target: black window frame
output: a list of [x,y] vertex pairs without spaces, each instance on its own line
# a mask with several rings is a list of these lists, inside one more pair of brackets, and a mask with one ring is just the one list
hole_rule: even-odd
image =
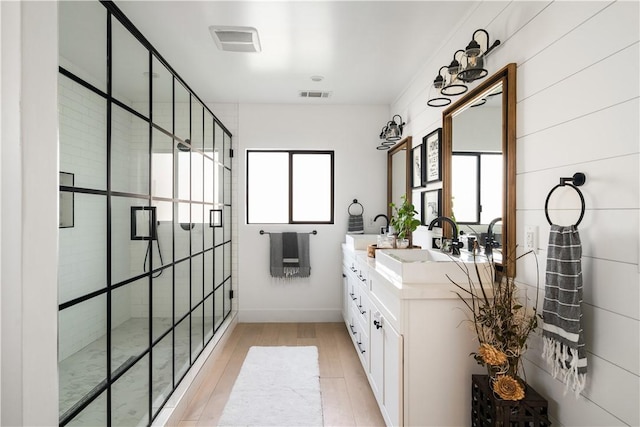
[[[250,149],[246,151],[246,182],[245,186],[246,196],[245,204],[246,208],[246,216],[245,220],[247,224],[320,224],[334,224],[335,218],[335,150],[295,150],[273,149]],[[288,221],[275,223],[257,222],[250,222],[249,185],[249,162],[250,154],[255,152],[262,153],[287,153],[289,165],[288,172]],[[293,156],[298,154],[310,155],[308,154],[330,155],[330,218],[328,221],[293,221],[293,168],[291,167],[293,163]]]
[[455,220],[462,225],[481,225],[482,203],[482,183],[481,179],[482,175],[482,157],[485,156],[502,155],[502,152],[492,152],[476,151],[472,152],[466,151],[460,151],[456,152],[452,152],[452,157],[456,156],[463,157],[463,156],[476,158],[476,164],[475,189],[477,201],[476,210],[476,220],[472,222],[466,221],[461,221]]

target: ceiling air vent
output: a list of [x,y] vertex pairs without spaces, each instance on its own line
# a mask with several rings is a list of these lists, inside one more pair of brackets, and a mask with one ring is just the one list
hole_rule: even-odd
[[299,96],[303,98],[327,98],[331,96],[332,92],[326,91],[299,91]]
[[223,51],[242,52],[261,52],[261,47],[257,31],[254,27],[217,26],[210,26],[209,30],[218,48]]

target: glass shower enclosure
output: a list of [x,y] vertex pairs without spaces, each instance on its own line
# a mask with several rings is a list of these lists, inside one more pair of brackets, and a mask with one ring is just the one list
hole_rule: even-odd
[[59,168],[60,174],[59,283],[59,341],[60,425],[149,425],[208,343],[231,313],[231,134],[112,2],[60,1],[59,6]]

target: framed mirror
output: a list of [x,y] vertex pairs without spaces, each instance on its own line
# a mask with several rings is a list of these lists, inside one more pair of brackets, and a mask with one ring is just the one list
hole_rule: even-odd
[[[516,64],[512,62],[497,72],[452,105],[443,112],[443,215],[455,218],[460,230],[475,237],[486,252],[492,251],[498,265],[503,254],[515,256],[516,238],[516,214],[515,210],[516,184]],[[509,264],[508,276],[515,276],[515,267]]]
[[410,204],[412,201],[411,178],[411,159],[412,138],[409,136],[399,142],[388,151],[387,171],[388,175],[387,184],[387,216],[391,219],[391,212],[390,203],[394,203],[399,207],[402,202],[401,197],[406,194],[407,200]]

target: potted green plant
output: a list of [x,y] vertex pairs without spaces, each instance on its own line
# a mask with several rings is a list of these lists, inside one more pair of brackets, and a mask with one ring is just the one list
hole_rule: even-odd
[[392,215],[390,219],[390,224],[397,234],[397,240],[396,247],[408,247],[410,242],[411,233],[421,224],[420,220],[414,217],[418,213],[412,203],[408,202],[405,194],[401,196],[402,202],[399,208],[393,203],[389,203],[392,210]]

